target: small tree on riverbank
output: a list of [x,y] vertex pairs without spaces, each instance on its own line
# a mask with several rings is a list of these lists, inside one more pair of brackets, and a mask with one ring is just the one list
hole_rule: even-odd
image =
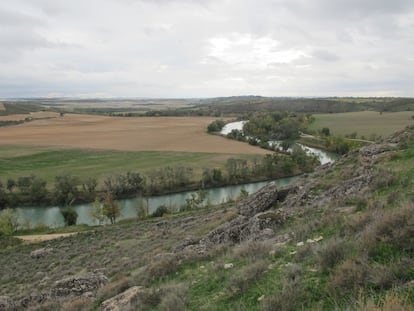
[[107,193],[104,198],[103,207],[103,214],[110,220],[111,224],[114,224],[117,218],[121,215],[120,210],[120,208],[118,203],[115,199],[114,201],[112,194],[108,193]]
[[12,209],[8,208],[0,212],[0,235],[11,235],[17,230],[18,226],[18,216],[16,211]]

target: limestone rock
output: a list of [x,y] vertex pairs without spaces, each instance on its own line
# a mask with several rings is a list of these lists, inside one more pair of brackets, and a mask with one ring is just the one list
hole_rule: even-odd
[[173,252],[175,253],[181,251],[187,247],[187,246],[197,244],[198,242],[198,240],[193,237],[186,237],[180,244],[173,248]]
[[50,292],[33,292],[28,296],[24,297],[20,302],[20,305],[25,309],[29,307],[29,306],[42,304],[43,303],[51,299],[51,297]]
[[119,294],[103,302],[100,308],[98,309],[101,311],[120,311],[133,310],[134,307],[132,303],[135,298],[143,291],[143,287],[139,286],[134,286]]
[[30,257],[33,258],[37,259],[38,258],[44,257],[53,252],[53,248],[42,248],[35,250],[30,253]]
[[61,297],[74,296],[90,296],[91,293],[96,294],[97,290],[108,282],[108,278],[100,272],[94,273],[88,273],[76,276],[67,277],[67,278],[57,281],[51,291],[51,295],[57,298]]
[[237,206],[238,214],[244,216],[250,217],[258,213],[269,209],[277,202],[278,196],[278,190],[276,185],[273,181],[253,194],[249,196],[240,202]]

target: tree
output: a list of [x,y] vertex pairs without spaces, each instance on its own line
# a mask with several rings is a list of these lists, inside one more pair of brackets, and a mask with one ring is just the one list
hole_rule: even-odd
[[10,192],[12,192],[14,188],[15,188],[17,184],[15,180],[11,178],[8,178],[7,183],[7,190]]
[[138,195],[140,196],[137,196],[137,217],[140,219],[145,219],[148,217],[149,213],[149,198],[147,197],[143,197],[142,195]]
[[99,225],[103,224],[103,223],[105,220],[105,216],[103,210],[103,204],[98,196],[95,199],[95,200],[90,211],[89,210],[89,215],[97,221]]
[[116,220],[121,214],[120,208],[118,203],[115,199],[114,201],[112,194],[108,193],[107,193],[104,198],[103,207],[103,214],[110,220],[111,224],[114,224]]
[[190,210],[194,208],[198,208],[202,206],[203,203],[207,196],[207,192],[202,190],[200,190],[194,193],[191,193],[190,198],[188,198],[185,200],[186,202],[185,210]]
[[29,191],[30,201],[35,203],[38,204],[42,202],[47,198],[48,192],[47,187],[46,189],[47,182],[41,178],[35,177],[32,181]]
[[248,197],[249,194],[247,190],[243,187],[240,190],[240,192],[238,196],[235,201],[236,203],[236,205],[241,201],[247,197]]
[[16,211],[12,209],[8,208],[7,208],[0,213],[0,235],[11,235],[17,230],[18,226],[18,215]]
[[214,121],[208,125],[207,130],[209,133],[214,132],[219,132],[224,127],[225,123],[223,120],[216,120]]
[[83,191],[87,198],[93,198],[95,194],[97,185],[97,179],[91,177],[82,183],[82,187]]
[[56,203],[65,206],[70,205],[76,198],[78,194],[78,188],[77,190],[78,180],[76,177],[68,175],[55,176],[55,185],[54,194]]
[[60,210],[62,215],[64,219],[65,226],[69,226],[76,225],[78,214],[74,208],[70,206],[66,206],[68,207],[63,208]]
[[330,129],[326,127],[322,128],[320,132],[321,132],[321,134],[325,136],[329,136],[330,134]]

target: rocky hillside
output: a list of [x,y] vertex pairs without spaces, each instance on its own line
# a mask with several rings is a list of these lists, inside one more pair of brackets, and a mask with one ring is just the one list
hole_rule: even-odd
[[97,227],[70,237],[34,244],[12,244],[0,251],[0,310],[229,310],[414,310],[414,126],[397,133],[380,144],[371,145],[349,153],[334,163],[319,167],[315,172],[297,179],[295,183],[280,190],[272,183],[238,203],[231,203],[162,218],[141,221],[135,220],[105,227]]

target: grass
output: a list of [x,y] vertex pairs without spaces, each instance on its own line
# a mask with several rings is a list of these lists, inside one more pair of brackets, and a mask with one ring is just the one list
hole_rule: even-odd
[[227,159],[231,157],[249,159],[260,157],[260,155],[218,154],[212,153],[178,152],[149,151],[133,152],[87,150],[71,149],[67,150],[42,147],[8,146],[0,146],[0,175],[4,179],[25,176],[35,175],[46,180],[50,184],[54,182],[55,175],[70,174],[78,177],[84,179],[91,177],[96,177],[99,181],[109,175],[120,174],[130,171],[146,172],[165,167],[183,165],[194,169],[194,175],[200,177],[203,167],[210,167],[223,168]]
[[385,112],[381,114],[379,112],[371,111],[364,111],[360,112],[335,113],[329,114],[314,114],[315,122],[311,125],[311,129],[318,130],[326,127],[330,129],[331,134],[343,136],[357,131],[358,137],[364,136],[365,138],[370,139],[373,135],[385,137],[391,134],[407,125],[413,124],[414,122],[412,118],[414,112],[410,111],[394,112]]

